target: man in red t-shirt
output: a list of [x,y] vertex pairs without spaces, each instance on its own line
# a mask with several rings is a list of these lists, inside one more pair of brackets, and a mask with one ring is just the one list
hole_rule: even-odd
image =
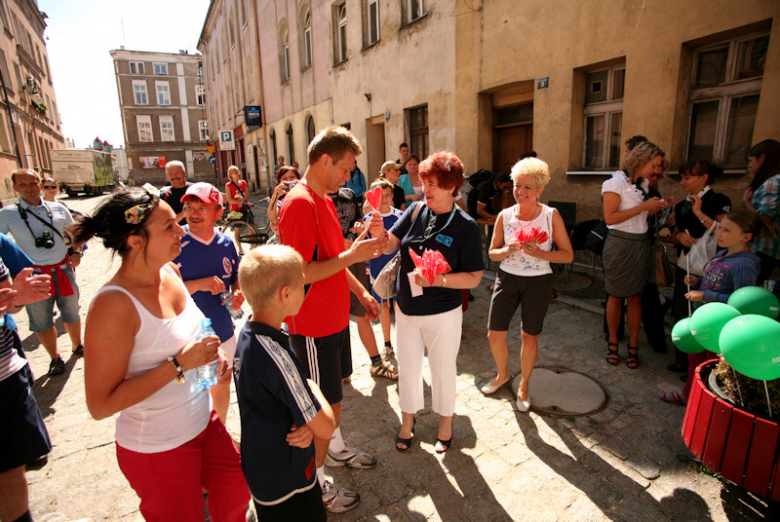
[[[333,201],[327,193],[336,191],[349,179],[356,156],[363,152],[355,137],[345,128],[333,126],[326,129],[316,136],[308,148],[309,166],[303,178],[285,197],[279,216],[279,229],[282,243],[294,247],[304,259],[304,279],[306,286],[306,297],[298,315],[286,318],[291,334],[291,344],[308,377],[316,382],[331,405],[338,425],[342,398],[342,361],[346,361],[351,371],[349,324],[350,291],[355,293],[371,318],[379,317],[380,307],[367,290],[346,268],[352,264],[378,257],[384,249],[385,239],[365,239],[365,232],[346,251],[339,221]],[[324,465],[366,468],[376,465],[376,458],[345,444],[338,426],[331,439],[314,439],[318,474],[326,510],[340,512],[356,507],[360,495],[335,486],[324,479]]]

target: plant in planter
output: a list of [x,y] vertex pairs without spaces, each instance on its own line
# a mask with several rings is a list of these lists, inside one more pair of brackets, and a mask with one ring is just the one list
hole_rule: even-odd
[[32,103],[31,101],[31,106],[41,114],[45,114],[48,109],[48,107],[43,103],[37,103],[33,101]]
[[682,428],[683,439],[691,451],[708,467],[732,482],[750,491],[775,501],[780,500],[780,466],[777,461],[780,448],[780,426],[776,419],[780,419],[780,324],[774,320],[780,308],[777,298],[767,291],[756,287],[745,287],[732,294],[729,304],[713,303],[700,307],[689,320],[680,321],[673,330],[673,340],[680,349],[689,353],[700,353],[706,348],[720,354],[720,360],[707,360],[696,369]]

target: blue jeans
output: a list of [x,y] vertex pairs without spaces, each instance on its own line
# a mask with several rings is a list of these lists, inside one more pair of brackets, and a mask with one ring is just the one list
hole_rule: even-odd
[[58,287],[55,275],[51,273],[56,291],[54,296],[32,304],[26,305],[26,309],[29,320],[29,326],[32,331],[36,333],[41,333],[49,330],[54,326],[53,315],[55,301],[62,316],[63,322],[69,324],[75,323],[80,319],[79,312],[79,290],[76,281],[74,268],[63,268],[64,271],[74,290],[74,294],[69,296],[60,296],[60,291]]

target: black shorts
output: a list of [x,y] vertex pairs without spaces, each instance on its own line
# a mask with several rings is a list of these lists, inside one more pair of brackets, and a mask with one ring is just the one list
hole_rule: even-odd
[[551,300],[553,275],[551,274],[530,277],[508,274],[499,268],[490,305],[488,325],[489,329],[495,331],[508,331],[512,319],[518,307],[521,306],[522,331],[530,335],[539,335],[542,331],[544,319]]
[[[370,280],[367,271],[367,266],[365,262],[362,262],[351,265],[348,269],[355,276],[365,289],[371,291]],[[350,315],[361,318],[366,316],[366,309],[360,302],[356,294],[350,291]]]
[[316,479],[314,486],[308,490],[294,495],[286,500],[276,505],[268,506],[254,502],[258,522],[277,522],[299,521],[326,522],[327,516],[322,499],[322,491]]
[[32,462],[36,459],[45,455],[51,451],[51,444],[46,427],[31,388],[33,383],[32,374],[28,365],[0,382],[0,409],[3,413],[3,421],[0,425],[0,447],[4,448],[0,455],[0,474]]
[[349,326],[340,332],[329,336],[317,338],[294,335],[290,335],[290,342],[295,354],[306,373],[306,377],[318,384],[328,402],[332,404],[340,402],[343,398],[342,383],[342,378],[350,376],[352,372],[351,349],[350,345]]

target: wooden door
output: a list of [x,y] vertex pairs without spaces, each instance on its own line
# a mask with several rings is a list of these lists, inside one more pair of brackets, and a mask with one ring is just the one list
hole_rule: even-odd
[[531,124],[508,127],[497,129],[498,133],[498,148],[497,163],[494,167],[494,173],[510,172],[513,165],[517,162],[520,155],[524,153],[532,150],[533,142],[533,126]]

